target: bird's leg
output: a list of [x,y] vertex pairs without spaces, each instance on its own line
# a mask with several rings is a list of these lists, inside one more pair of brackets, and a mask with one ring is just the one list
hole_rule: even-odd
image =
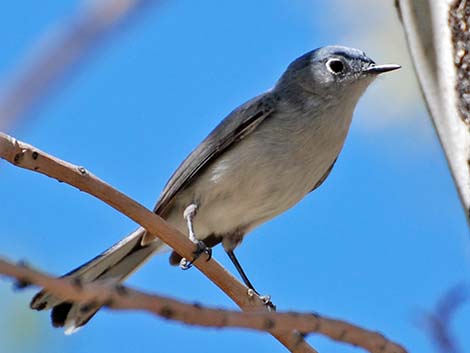
[[226,250],[226,252],[246,286],[248,287],[248,295],[250,296],[257,295],[271,311],[275,311],[276,309],[275,305],[270,301],[271,297],[268,295],[260,295],[256,290],[253,285],[248,278],[240,263],[235,255],[234,250]]
[[197,240],[194,231],[193,224],[193,220],[197,212],[197,205],[195,204],[190,204],[184,211],[183,216],[186,221],[188,230],[189,238],[193,243],[197,243]]
[[197,249],[193,252],[194,258],[189,261],[185,258],[182,258],[180,262],[180,268],[184,270],[191,268],[193,263],[198,259],[201,254],[206,253],[208,256],[207,261],[211,260],[212,253],[212,249],[206,246],[203,241],[198,240],[195,234],[193,224],[193,220],[197,212],[197,205],[193,203],[188,206],[184,211],[183,216],[186,221],[187,225],[189,238],[193,243],[197,244]]

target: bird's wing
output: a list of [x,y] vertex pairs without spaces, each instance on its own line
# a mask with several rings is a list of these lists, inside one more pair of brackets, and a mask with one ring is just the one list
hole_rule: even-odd
[[251,100],[239,107],[229,114],[181,164],[167,183],[154,209],[155,213],[163,215],[174,197],[179,191],[185,188],[193,181],[195,176],[234,144],[249,135],[254,129],[274,112],[275,104],[278,99],[277,95],[271,92],[267,92]]

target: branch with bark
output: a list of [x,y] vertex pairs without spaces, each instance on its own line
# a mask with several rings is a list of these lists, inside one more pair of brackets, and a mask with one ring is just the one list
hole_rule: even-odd
[[[317,352],[304,339],[303,333],[318,332],[340,341],[356,345],[375,353],[399,353],[406,352],[402,347],[387,340],[383,336],[340,321],[307,315],[272,313],[266,312],[267,308],[261,298],[249,292],[247,287],[234,277],[214,259],[207,261],[200,259],[193,264],[222,290],[244,311],[248,312],[245,317],[241,313],[225,312],[210,311],[200,318],[212,317],[214,321],[205,321],[207,326],[220,326],[228,317],[240,326],[269,332],[281,342],[289,351],[298,353]],[[16,166],[43,174],[75,187],[103,201],[145,228],[154,236],[159,238],[181,255],[190,259],[196,247],[189,239],[160,217],[124,194],[102,181],[84,168],[59,159],[1,132],[0,134],[0,157]],[[15,269],[6,262],[1,262],[2,273],[12,276],[24,282],[30,282],[50,290],[64,299],[103,303],[112,308],[132,309],[132,308],[150,311],[162,315],[163,304],[153,304],[152,297],[136,291],[126,291],[132,295],[127,296],[119,295],[119,290],[105,289],[101,284],[87,285],[87,292],[81,286],[62,279],[54,279],[23,267]],[[174,309],[163,311],[168,318],[170,311],[172,318],[186,322],[185,318],[196,320],[194,312],[202,310],[190,305],[172,301]],[[159,299],[168,304],[170,299]],[[200,320],[193,324],[203,324]]]
[[55,278],[30,268],[23,263],[16,265],[4,260],[0,259],[0,273],[16,279],[20,288],[33,284],[44,288],[64,300],[83,303],[82,311],[98,305],[117,310],[139,310],[154,314],[162,318],[196,326],[226,328],[242,328],[265,332],[275,330],[280,333],[288,333],[293,330],[298,330],[300,337],[310,333],[319,333],[339,342],[347,343],[363,348],[372,353],[406,353],[404,348],[388,340],[381,333],[372,332],[340,320],[323,317],[315,313],[305,314],[293,312],[278,313],[270,312],[242,312],[205,307],[198,303],[187,303],[154,294],[149,294],[120,285],[108,285],[105,281],[88,283],[84,284],[78,281],[64,278]]

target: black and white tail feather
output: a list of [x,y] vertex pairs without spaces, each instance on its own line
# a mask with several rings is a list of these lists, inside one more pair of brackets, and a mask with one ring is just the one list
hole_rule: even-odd
[[[107,283],[120,283],[135,271],[150,258],[150,256],[156,252],[164,250],[165,246],[161,241],[157,240],[145,245],[141,245],[145,230],[141,228],[139,228],[104,252],[88,262],[61,277],[73,279],[79,279],[81,283],[87,283],[95,281],[103,281]],[[75,332],[89,321],[100,308],[99,306],[94,307],[84,304],[65,302],[52,294],[43,290],[37,294],[32,300],[30,304],[31,308],[37,310],[45,310],[52,309],[51,314],[51,320],[54,327],[65,327],[65,334],[71,334]]]

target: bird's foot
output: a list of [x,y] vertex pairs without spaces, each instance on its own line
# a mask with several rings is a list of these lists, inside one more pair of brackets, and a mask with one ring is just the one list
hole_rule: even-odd
[[256,295],[260,299],[270,312],[273,311],[273,312],[276,311],[276,306],[272,303],[270,295],[261,295],[255,290],[251,288],[249,288],[248,291],[248,296],[252,297]]
[[193,253],[194,256],[192,260],[187,260],[186,258],[182,258],[179,265],[182,270],[187,270],[192,267],[193,263],[203,254],[207,254],[207,258],[206,261],[209,261],[212,257],[212,250],[209,246],[208,248],[203,241],[199,241],[196,243],[197,247],[197,248]]

